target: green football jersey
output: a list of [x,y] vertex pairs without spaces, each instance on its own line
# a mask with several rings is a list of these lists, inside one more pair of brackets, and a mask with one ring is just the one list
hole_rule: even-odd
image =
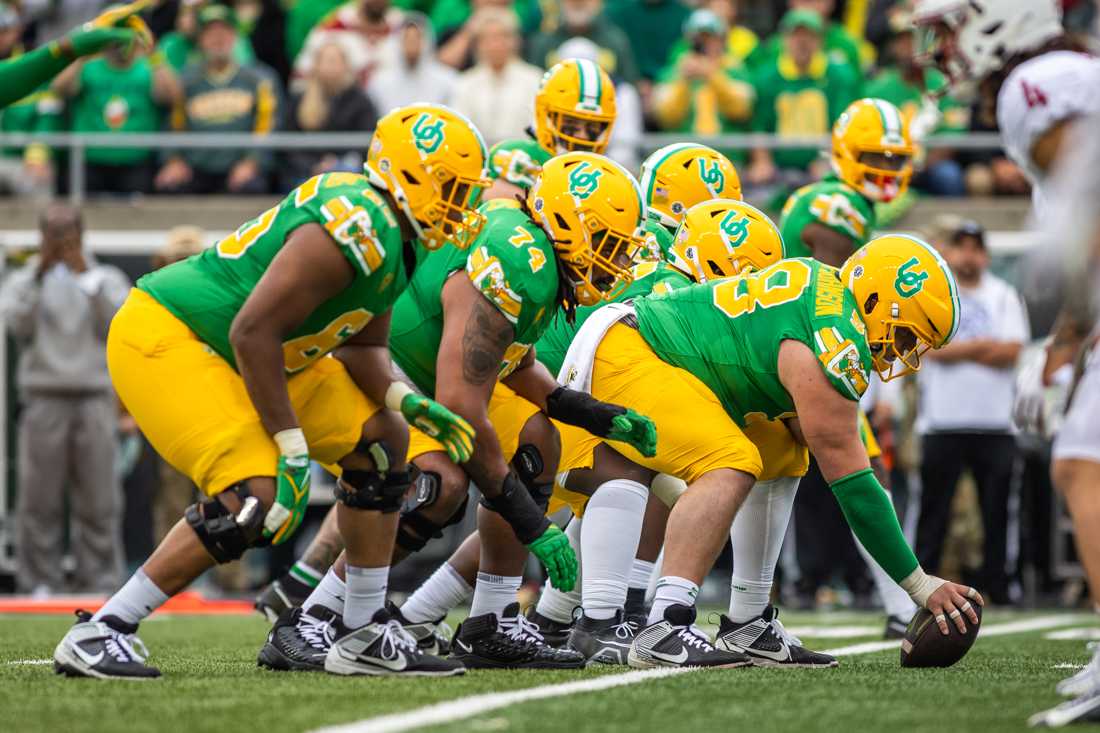
[[397,217],[366,177],[350,173],[327,173],[307,180],[282,201],[206,251],[142,277],[137,284],[195,332],[198,337],[236,368],[229,332],[233,320],[292,232],[311,221],[322,225],[353,268],[354,278],[347,288],[323,303],[286,337],[283,346],[286,371],[292,373],[301,370],[357,333],[376,315],[388,311],[408,283],[404,246]]
[[423,393],[434,395],[437,357],[443,329],[442,288],[453,273],[463,270],[477,288],[515,328],[514,341],[505,353],[499,376],[503,378],[512,372],[550,324],[558,308],[558,274],[554,250],[543,230],[526,215],[515,201],[500,199],[484,203],[480,210],[488,218],[479,236],[466,251],[448,248],[431,253],[418,267],[408,289],[395,303],[390,348],[394,360]]
[[[601,303],[591,306],[577,308],[574,324],[570,324],[566,319],[564,312],[559,311],[550,326],[536,344],[536,357],[555,376],[559,373],[569,347],[576,334],[589,316],[605,304]],[[644,297],[653,293],[660,294],[692,284],[692,280],[686,275],[665,262],[643,262],[632,267],[633,281],[614,302],[622,302]]]
[[534,181],[542,167],[552,156],[533,139],[527,138],[518,138],[499,142],[491,148],[489,155],[489,177],[493,179],[501,178],[525,190],[534,185]]
[[872,203],[857,191],[833,176],[828,176],[821,181],[801,187],[788,198],[783,207],[779,225],[785,248],[788,257],[813,257],[812,252],[802,239],[803,229],[813,221],[822,224],[832,230],[851,239],[853,252],[863,246],[871,237],[876,221],[875,209]]
[[804,343],[816,354],[831,385],[846,398],[857,401],[867,387],[872,361],[865,335],[865,327],[852,294],[842,286],[837,270],[809,258],[787,259],[759,271],[681,289],[639,300],[635,305],[640,333],[659,358],[694,375],[711,389],[732,419],[743,427],[752,415],[773,419],[794,415],[794,403],[777,376],[780,343],[787,338]]

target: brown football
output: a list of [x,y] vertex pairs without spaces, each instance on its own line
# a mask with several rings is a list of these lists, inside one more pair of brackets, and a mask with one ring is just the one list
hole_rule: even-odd
[[949,635],[943,635],[935,622],[933,614],[926,609],[920,609],[911,621],[901,645],[901,654],[900,659],[902,667],[949,667],[964,657],[977,638],[982,616],[982,607],[974,603],[974,609],[978,618],[978,624],[971,623],[967,617],[963,616],[968,628],[966,634],[961,634],[952,621],[948,618]]

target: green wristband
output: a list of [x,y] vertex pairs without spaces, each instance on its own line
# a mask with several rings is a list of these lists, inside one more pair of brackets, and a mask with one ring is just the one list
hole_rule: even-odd
[[889,496],[875,477],[871,469],[867,468],[844,477],[830,484],[831,489],[838,501],[849,525],[864,547],[895,582],[900,582],[911,574],[919,565],[905,538]]

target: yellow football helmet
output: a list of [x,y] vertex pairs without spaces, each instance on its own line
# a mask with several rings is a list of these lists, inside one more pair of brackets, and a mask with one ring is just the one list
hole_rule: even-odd
[[420,103],[395,109],[380,119],[373,134],[364,168],[371,180],[389,191],[427,249],[434,250],[448,243],[464,250],[475,238],[484,224],[484,217],[476,211],[483,190],[491,184],[486,172],[487,149],[480,133],[469,120],[459,113],[442,105]]
[[543,228],[571,279],[577,302],[581,305],[592,305],[618,296],[632,281],[630,270],[632,258],[643,243],[646,208],[637,181],[625,168],[600,154],[577,151],[553,157],[545,164],[527,196],[527,206],[532,216]]
[[674,228],[680,225],[686,211],[696,204],[713,199],[730,199],[739,200],[743,197],[738,171],[726,156],[707,146],[695,143],[675,143],[661,148],[650,155],[641,165],[641,184],[650,212],[656,212],[663,226]]
[[535,97],[534,114],[536,140],[543,149],[554,154],[577,150],[602,153],[606,150],[616,116],[615,88],[608,74],[594,62],[586,59],[566,59],[555,65],[545,73]]
[[897,198],[907,190],[913,170],[912,162],[915,150],[910,134],[909,123],[896,106],[882,99],[863,98],[854,102],[842,113],[833,126],[832,137],[832,164],[835,172],[840,179],[872,200],[887,202]]
[[751,269],[762,269],[784,258],[784,249],[781,235],[777,227],[767,215],[745,202],[725,199],[713,199],[693,206],[685,213],[675,236],[675,241],[670,253],[670,264],[683,272],[699,283],[732,276]]
[[916,238],[903,235],[887,235],[873,239],[849,258],[839,271],[842,282],[855,297],[863,320],[876,371],[884,381],[915,372],[920,368],[920,356],[931,348],[939,348],[949,343],[958,329],[960,306],[955,278],[942,258],[931,246]]

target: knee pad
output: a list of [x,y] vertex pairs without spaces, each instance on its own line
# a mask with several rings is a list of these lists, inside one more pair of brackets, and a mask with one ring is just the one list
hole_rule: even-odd
[[346,506],[356,509],[392,513],[401,509],[405,494],[411,483],[409,471],[379,473],[374,471],[344,470],[334,489],[335,497]]
[[190,505],[185,511],[185,519],[207,551],[217,563],[222,564],[239,559],[249,547],[267,545],[261,534],[265,512],[259,502],[242,483],[231,489],[242,500],[242,508],[235,516],[215,497]]
[[438,500],[440,493],[441,477],[438,473],[430,471],[421,471],[415,482],[416,489],[410,498],[401,509],[401,514],[396,541],[399,546],[410,552],[418,552],[432,539],[441,537],[445,528],[459,523],[465,515],[468,502],[468,495],[463,498],[462,502],[453,514],[441,524],[423,516],[423,510],[431,506]]
[[526,485],[533,483],[544,471],[545,465],[542,455],[537,446],[533,444],[523,444],[518,447],[512,459],[511,463],[521,481]]

